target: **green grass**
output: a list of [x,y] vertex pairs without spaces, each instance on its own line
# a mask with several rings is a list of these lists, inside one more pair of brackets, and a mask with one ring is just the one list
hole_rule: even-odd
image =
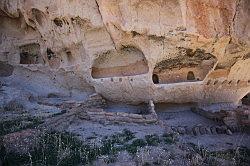
[[[18,165],[31,165],[35,166],[48,165],[69,166],[78,165],[91,165],[97,158],[102,157],[106,163],[115,163],[118,152],[123,151],[127,151],[133,156],[138,152],[139,148],[142,148],[146,146],[154,146],[174,144],[178,142],[178,135],[174,134],[166,134],[159,136],[155,134],[147,135],[143,138],[140,139],[136,138],[135,134],[129,130],[125,129],[123,131],[112,135],[103,137],[100,144],[89,144],[88,142],[84,142],[80,140],[74,135],[64,132],[43,131],[39,136],[36,143],[38,146],[27,154],[8,153],[2,145],[0,148],[0,158],[3,162],[3,165]],[[198,154],[201,156],[202,164],[213,165],[218,165],[220,159],[232,161],[237,165],[247,165],[250,161],[250,150],[246,148],[240,147],[233,150],[221,151],[212,152],[203,147],[200,147],[191,143],[186,145],[190,149],[186,157],[191,160]],[[30,128],[34,128],[43,122],[39,119],[33,119],[26,117],[24,117],[16,120],[0,122],[0,136],[10,133],[19,131]],[[95,139],[98,137],[88,138],[89,139]],[[0,146],[1,144],[1,136],[0,138]],[[156,165],[161,163],[153,163]]]
[[[114,157],[111,157],[116,155],[118,151],[126,149],[125,147],[121,148],[117,148],[116,145],[122,145],[133,139],[135,137],[133,133],[126,129],[121,133],[117,133],[109,137],[103,138],[101,146],[94,145],[90,145],[83,142],[73,135],[68,133],[50,132],[44,132],[39,138],[37,143],[38,147],[34,150],[29,153],[31,154],[23,154],[23,155],[12,153],[7,154],[4,148],[1,148],[0,155],[5,165],[23,165],[27,164],[38,165],[58,165],[62,166],[75,165],[81,164],[80,165],[90,164],[100,156],[104,155],[108,155],[110,156],[107,162],[115,162]],[[15,121],[8,125],[10,127],[14,123],[20,123]]]
[[174,134],[163,134],[163,137],[162,135],[165,144],[173,144],[177,142],[178,140],[178,136]]
[[[119,151],[127,151],[131,154],[135,154],[139,148],[146,146],[157,146],[161,141],[158,135],[146,135],[144,139],[136,139],[135,134],[128,129],[124,129],[121,133],[116,133],[110,136],[103,137],[101,141],[101,145],[90,145],[81,141],[73,135],[68,133],[52,132],[45,132],[39,136],[37,144],[37,148],[29,152],[29,154],[24,154],[6,153],[6,150],[1,146],[0,155],[1,159],[4,163],[4,165],[23,165],[27,164],[38,165],[62,165],[60,166],[69,165],[81,165],[90,164],[100,156],[108,156],[107,163],[115,161],[115,157]],[[21,131],[26,129],[35,128],[43,122],[37,118],[21,117],[17,118],[19,119],[14,119],[0,122],[0,136],[15,132]],[[4,108],[5,111],[18,111],[23,110],[23,107],[16,102],[13,102]]]
[[63,133],[54,132],[50,133],[44,133],[39,139],[38,144],[38,148],[32,151],[28,154],[19,155],[14,153],[8,154],[3,150],[2,150],[1,154],[7,154],[2,157],[5,165],[23,165],[27,164],[38,165],[58,165],[63,166],[83,164],[91,163],[94,160],[101,154],[103,153],[102,149],[96,146],[85,145],[74,136],[68,133]]
[[38,126],[38,125],[42,123],[42,122],[39,118],[35,118],[23,117],[25,118],[13,119],[15,120],[1,121],[0,124],[0,136],[15,132],[30,128],[34,128]]
[[136,153],[139,147],[143,147],[147,145],[147,142],[145,140],[141,139],[137,139],[135,140],[130,144],[125,145],[125,148],[123,148],[129,152],[129,153],[134,154]]
[[236,165],[246,165],[250,163],[250,149],[243,147],[239,147],[235,149],[230,149],[225,151],[221,151],[209,152],[209,156],[210,156],[223,159],[228,160],[232,160],[234,161]]
[[107,163],[115,161],[115,157],[119,151],[127,151],[131,154],[135,154],[139,148],[147,146],[155,146],[159,144],[160,140],[159,136],[155,135],[149,135],[145,136],[145,139],[135,139],[135,134],[126,129],[120,133],[116,133],[110,136],[107,136],[103,138],[100,145],[90,145],[81,141],[75,136],[71,134],[67,133],[51,132],[45,132],[41,134],[36,145],[40,145],[36,149],[27,154],[20,155],[12,153],[7,155],[6,152],[3,148],[0,153],[2,157],[5,165],[21,165],[25,164],[40,165],[58,165],[62,166],[71,165],[83,165],[90,164],[100,156],[109,156],[106,161]]
[[236,165],[243,165],[241,166],[249,165],[250,161],[250,149],[243,147],[238,147],[235,149],[230,149],[222,151],[210,151],[203,147],[202,146],[200,147],[192,143],[189,143],[190,147],[192,148],[193,152],[198,153],[202,158],[204,163],[208,164],[209,165],[218,165],[218,159],[221,159],[233,162]]
[[[7,154],[3,148],[1,154],[6,154],[3,159],[5,165],[23,165],[27,164],[38,165],[74,165],[80,163],[81,161],[85,162],[89,160],[95,155],[93,151],[90,147],[86,146],[82,146],[82,143],[76,139],[71,135],[67,133],[59,133],[53,132],[55,133],[43,133],[40,137],[38,142],[37,143],[39,146],[34,150],[29,153],[31,154],[21,154],[23,155],[13,153],[9,153]],[[85,156],[81,156],[81,154],[86,154],[83,152],[91,152]]]
[[103,139],[104,143],[106,139],[109,139],[110,140],[112,144],[123,144],[135,138],[134,132],[133,134],[131,131],[130,131],[126,129],[125,129],[121,132],[123,133],[118,133],[114,134],[109,137],[106,137]]
[[152,135],[147,135],[146,134],[145,139],[147,143],[147,145],[152,146],[157,146],[161,141],[158,135],[154,134]]

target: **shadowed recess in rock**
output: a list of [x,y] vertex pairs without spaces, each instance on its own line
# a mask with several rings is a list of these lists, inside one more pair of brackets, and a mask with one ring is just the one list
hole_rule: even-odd
[[138,49],[134,47],[125,47],[118,51],[110,51],[106,53],[99,56],[100,57],[95,60],[93,67],[92,65],[92,77],[95,78],[101,78],[119,76],[130,76],[144,74],[148,72],[149,68],[146,60],[142,52]]
[[152,78],[154,83],[157,84],[157,83],[164,84],[172,83],[185,82],[190,82],[203,80],[206,76],[212,69],[217,61],[216,57],[211,54],[207,53],[203,50],[198,49],[194,51],[192,49],[180,48],[179,52],[177,57],[169,59],[164,60],[156,64],[155,68],[154,69]]
[[40,48],[39,44],[34,43],[30,43],[32,44],[28,44],[23,46],[18,47],[20,48],[20,64],[34,64],[43,63],[43,60],[40,52]]

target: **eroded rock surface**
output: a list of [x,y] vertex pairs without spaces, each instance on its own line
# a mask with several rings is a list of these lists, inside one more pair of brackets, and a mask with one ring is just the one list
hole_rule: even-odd
[[0,68],[1,80],[34,91],[43,96],[53,93],[60,93],[66,95],[81,93],[85,91],[99,93],[109,100],[133,103],[148,102],[151,98],[154,102],[181,103],[196,102],[201,104],[224,103],[229,103],[233,105],[241,105],[241,99],[250,92],[250,61],[249,57],[250,49],[250,4],[248,0],[172,0],[168,1],[156,0],[60,0],[44,0],[40,1],[32,0],[1,0],[0,5],[0,58],[1,64]]

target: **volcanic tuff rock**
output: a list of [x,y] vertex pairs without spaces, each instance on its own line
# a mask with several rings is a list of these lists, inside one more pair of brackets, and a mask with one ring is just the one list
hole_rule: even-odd
[[250,61],[249,57],[250,49],[250,0],[244,0],[149,0],[26,0],[0,0],[0,68],[1,80],[9,79],[21,86],[28,87],[43,95],[51,93],[68,93],[78,91],[95,91],[110,100],[134,103],[147,102],[151,99],[155,102],[173,102],[181,103],[185,102],[212,103],[230,103],[238,106],[242,98],[250,92]]

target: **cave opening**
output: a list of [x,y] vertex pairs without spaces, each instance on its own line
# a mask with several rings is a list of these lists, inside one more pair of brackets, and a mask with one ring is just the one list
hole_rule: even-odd
[[153,74],[152,79],[154,84],[159,84],[159,78],[157,74]]
[[48,59],[49,60],[51,60],[51,58],[55,57],[55,53],[49,48],[48,47],[46,51]]
[[40,51],[40,45],[36,43],[32,43],[30,44],[24,45],[19,47],[20,49],[20,64],[36,64],[43,63],[43,61]]
[[195,80],[195,76],[193,72],[191,71],[189,71],[187,75],[187,80]]
[[[167,84],[185,82],[189,82],[202,81],[213,68],[217,61],[217,58],[213,55],[209,53],[206,53],[205,50],[198,49],[194,50],[186,48],[179,48],[179,51],[175,57],[171,58],[164,58],[160,61],[156,63],[155,68],[154,66],[153,74],[157,74],[159,82],[159,84]],[[157,79],[155,77],[156,81],[153,83],[158,84]],[[154,77],[156,76],[151,76]]]
[[100,55],[99,56],[94,62],[92,67],[92,71],[91,74],[93,78],[104,78],[113,77],[132,76],[139,75],[143,74],[148,73],[149,69],[147,61],[142,51],[132,46],[124,46],[124,47],[117,51],[109,51]]
[[58,18],[55,18],[53,21],[55,25],[60,26],[58,27],[62,27],[63,23],[63,21]]

